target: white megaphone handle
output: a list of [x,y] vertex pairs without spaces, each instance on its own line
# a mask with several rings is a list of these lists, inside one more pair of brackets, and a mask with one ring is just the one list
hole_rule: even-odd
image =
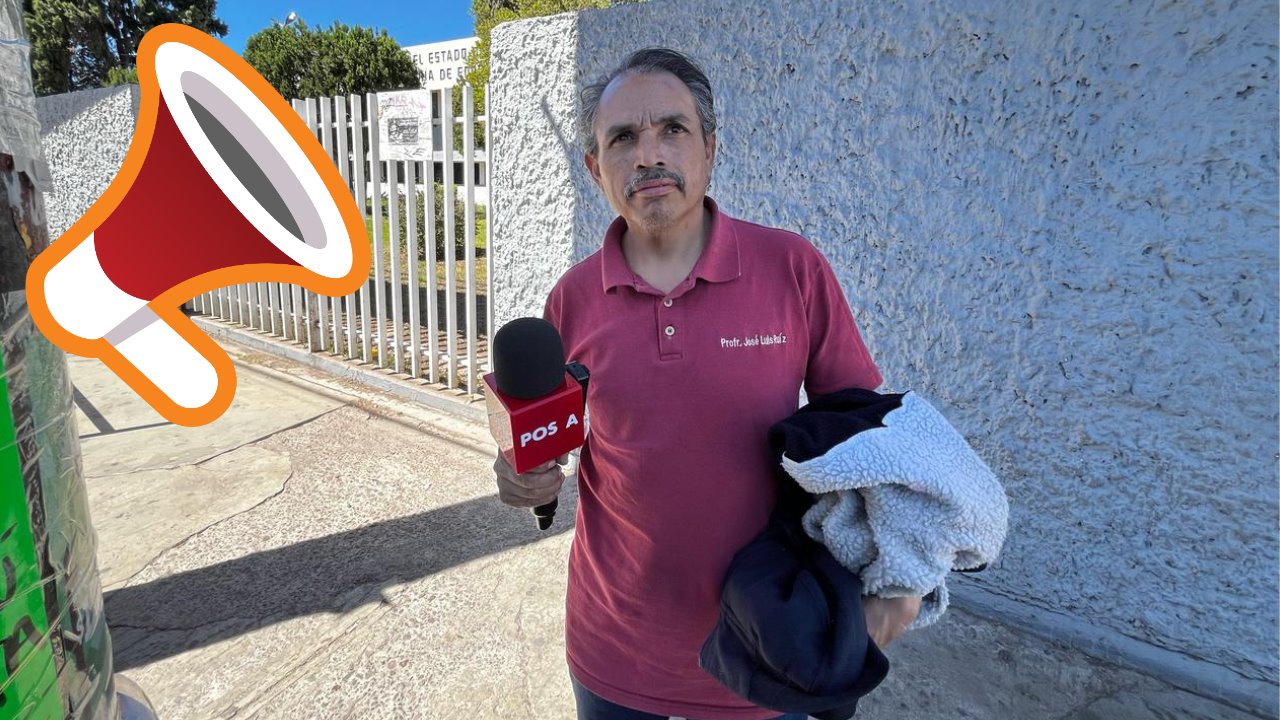
[[94,233],[50,269],[44,280],[45,299],[53,320],[69,333],[85,339],[104,338],[178,406],[190,409],[201,408],[212,400],[217,390],[218,380],[216,369],[171,326],[156,315],[147,304],[147,300],[133,296],[119,289],[105,273],[97,254]]
[[127,360],[179,406],[190,409],[202,408],[213,399],[218,387],[217,370],[189,342],[148,307],[144,307],[104,337]]

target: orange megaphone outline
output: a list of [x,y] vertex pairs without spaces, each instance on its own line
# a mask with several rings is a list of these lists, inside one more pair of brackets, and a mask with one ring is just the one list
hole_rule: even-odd
[[[141,97],[136,130],[121,168],[108,188],[86,213],[32,262],[26,281],[29,309],[37,326],[57,347],[75,355],[99,358],[155,410],[172,423],[187,426],[205,425],[221,416],[234,398],[236,379],[232,362],[225,352],[178,309],[188,299],[227,285],[266,281],[296,284],[326,296],[343,296],[358,290],[369,274],[370,253],[360,211],[334,164],[307,125],[276,91],[249,64],[213,37],[182,24],[164,24],[151,29],[141,40],[137,60]],[[228,72],[265,107],[296,144],[318,177],[298,178],[299,184],[312,183],[311,200],[335,205],[316,210],[334,221],[324,225],[329,242],[350,244],[350,271],[339,277],[324,276],[309,267],[278,262],[235,265],[207,271],[176,284],[146,302],[113,287],[107,293],[141,309],[119,327],[129,325],[132,333],[141,323],[144,329],[112,344],[110,331],[91,338],[73,333],[57,320],[46,295],[50,272],[92,236],[116,210],[136,180],[152,144],[162,97],[156,66],[157,52],[168,43],[177,43],[202,54]],[[195,402],[181,403],[172,395],[184,372],[216,385],[206,403],[203,389]],[[146,356],[140,349],[153,347],[157,341],[190,366],[180,369],[169,365],[169,357]],[[94,245],[87,246],[67,266],[93,263]],[[234,179],[235,189],[242,196],[248,191]],[[58,298],[59,308],[78,298]],[[130,344],[132,358],[116,346]],[[162,390],[156,378],[168,384],[169,392]],[[153,232],[174,232],[172,228],[158,227]],[[209,364],[202,368],[193,352]],[[145,334],[148,340],[128,341]],[[219,185],[227,193],[225,178]]]

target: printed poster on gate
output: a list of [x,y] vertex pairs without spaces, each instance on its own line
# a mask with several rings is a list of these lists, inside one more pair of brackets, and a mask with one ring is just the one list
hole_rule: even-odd
[[432,159],[433,145],[432,100],[430,90],[407,90],[378,93],[378,115],[380,142],[380,157],[384,160],[412,160],[423,161]]

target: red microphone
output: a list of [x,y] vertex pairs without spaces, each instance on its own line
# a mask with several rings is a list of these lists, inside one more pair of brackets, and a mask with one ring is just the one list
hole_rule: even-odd
[[[490,430],[501,453],[518,475],[580,447],[584,441],[584,412],[589,373],[581,363],[566,363],[562,341],[555,327],[540,318],[518,318],[503,326],[495,335],[490,349],[494,371],[483,378],[488,388],[486,396]],[[550,528],[559,500],[532,509],[541,531]]]

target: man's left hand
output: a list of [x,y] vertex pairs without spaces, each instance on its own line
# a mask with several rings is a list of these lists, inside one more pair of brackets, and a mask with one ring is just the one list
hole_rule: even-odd
[[921,598],[913,597],[882,598],[873,596],[865,596],[863,600],[864,611],[868,633],[879,648],[884,648],[900,636],[919,614]]

